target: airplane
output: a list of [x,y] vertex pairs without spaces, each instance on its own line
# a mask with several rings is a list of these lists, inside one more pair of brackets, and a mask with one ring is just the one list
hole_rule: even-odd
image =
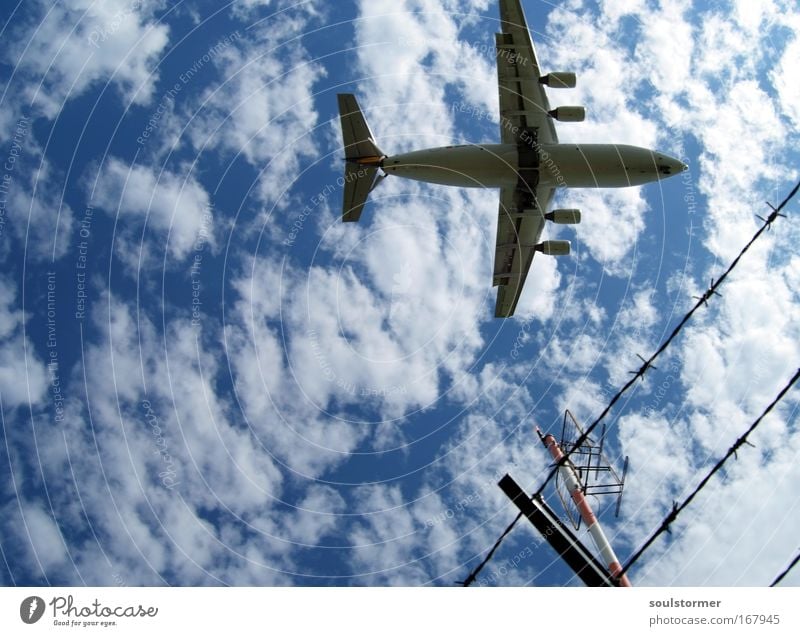
[[493,286],[498,287],[494,317],[505,318],[513,316],[535,253],[556,256],[570,254],[570,242],[561,240],[539,241],[546,221],[561,224],[578,224],[582,213],[576,209],[549,209],[556,188],[602,188],[636,186],[664,179],[685,171],[688,167],[677,159],[656,151],[628,145],[559,143],[554,122],[579,122],[585,119],[585,109],[580,106],[550,107],[545,88],[575,88],[577,75],[571,72],[541,73],[520,0],[499,0],[502,32],[495,35],[499,95],[501,143],[460,145],[432,148],[389,156],[380,149],[353,94],[338,94],[338,102],[346,162],[343,193],[343,222],[358,222],[370,192],[386,177],[391,175],[438,184],[462,187],[500,188],[500,199],[494,259]]

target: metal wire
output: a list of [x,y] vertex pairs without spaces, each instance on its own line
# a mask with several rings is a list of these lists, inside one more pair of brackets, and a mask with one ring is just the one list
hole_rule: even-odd
[[[668,337],[648,359],[643,359],[643,363],[639,370],[632,373],[632,377],[612,398],[606,407],[578,439],[572,449],[565,453],[561,460],[554,465],[535,494],[542,495],[544,489],[557,473],[559,467],[568,461],[570,455],[587,440],[594,430],[603,420],[623,395],[653,366],[653,362],[666,350],[701,306],[706,306],[713,296],[718,295],[717,290],[738,264],[744,255],[761,235],[780,217],[786,217],[781,212],[797,193],[800,188],[799,181],[791,191],[777,207],[767,203],[772,211],[766,218],[760,217],[763,223],[721,276],[716,281],[712,280],[709,288],[686,314]],[[484,559],[466,578],[461,584],[468,586],[473,582],[480,571],[492,557],[504,539],[521,517],[519,514],[503,533]],[[627,569],[628,565],[623,570],[623,574]]]
[[674,504],[672,509],[662,522],[660,526],[625,564],[618,576],[625,574],[630,568],[662,533],[668,531],[670,525],[691,502],[694,498],[706,485],[717,471],[718,472],[729,458],[735,455],[739,448],[747,442],[747,438],[757,427],[766,416],[800,378],[800,369],[798,369],[790,380],[756,420],[751,425],[743,435],[739,437],[726,453],[713,467],[691,494],[679,505]]
[[798,553],[792,561],[776,578],[770,585],[770,587],[775,587],[791,570],[800,560],[800,553]]
[[484,560],[463,580],[456,583],[468,588],[471,584],[471,583],[475,581],[479,573],[492,557],[504,539],[511,531],[516,524],[522,517],[524,513],[520,512],[500,536],[488,553]]
[[[762,225],[744,247],[721,276],[716,281],[712,281],[711,286],[687,313],[669,336],[649,358],[645,360],[640,368],[626,384],[622,387],[596,419],[578,439],[575,443],[575,448],[583,444],[593,431],[602,421],[610,411],[613,406],[622,396],[639,378],[643,377],[647,370],[653,366],[653,362],[666,350],[699,308],[705,305],[714,295],[718,295],[716,291],[738,264],[744,255],[761,235],[767,230],[778,217],[784,217],[781,211],[796,194],[800,188],[799,181],[777,208],[769,205],[773,212],[764,221]],[[545,487],[557,472],[559,465],[564,463],[569,455],[574,451],[574,447],[561,461],[558,466],[554,466],[537,492],[540,496]]]

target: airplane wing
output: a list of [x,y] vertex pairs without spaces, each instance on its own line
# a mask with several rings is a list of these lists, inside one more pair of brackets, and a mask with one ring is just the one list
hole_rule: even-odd
[[548,114],[550,107],[544,87],[539,81],[541,74],[535,51],[519,0],[500,0],[501,33],[496,34],[496,51],[500,108],[501,136],[503,143],[518,144],[520,178],[516,187],[501,189],[495,255],[493,285],[498,287],[495,317],[511,317],[514,313],[536,251],[534,247],[539,241],[545,222],[544,215],[555,191],[551,186],[538,186],[538,150],[536,143],[559,143],[552,118]]
[[548,207],[553,196],[554,188],[547,186],[539,186],[534,196],[527,187],[505,188],[501,190],[494,266],[493,285],[498,287],[495,313],[495,317],[505,318],[513,315],[536,251],[534,247],[539,241],[545,221],[544,212]]
[[496,34],[496,47],[500,104],[501,136],[503,143],[517,143],[523,130],[538,129],[538,143],[559,143],[553,121],[547,114],[551,110],[544,87],[539,81],[541,74],[538,61],[521,5],[519,0],[500,0],[500,12],[502,33]]

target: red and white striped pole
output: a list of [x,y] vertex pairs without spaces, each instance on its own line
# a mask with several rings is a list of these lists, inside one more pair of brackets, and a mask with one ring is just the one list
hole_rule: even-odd
[[[568,491],[580,514],[583,521],[610,573],[619,578],[620,586],[631,588],[631,584],[626,574],[619,577],[622,568],[616,556],[597,519],[586,500],[578,477],[572,464],[568,461],[559,465],[558,471],[567,487]],[[543,435],[538,426],[536,430],[546,447],[557,464],[561,461],[564,455],[553,434]]]

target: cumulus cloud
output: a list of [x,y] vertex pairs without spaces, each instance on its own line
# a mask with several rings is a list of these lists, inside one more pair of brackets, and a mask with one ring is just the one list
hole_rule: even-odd
[[[416,484],[372,484],[345,498],[351,508],[370,513],[342,528],[352,549],[352,572],[357,582],[423,584],[461,568],[489,547],[507,522],[511,507],[495,487],[500,470],[533,484],[549,466],[530,429],[530,421],[557,428],[563,406],[589,416],[609,393],[601,374],[620,384],[637,365],[634,352],[647,353],[655,335],[666,330],[659,308],[663,298],[627,263],[633,249],[654,223],[647,190],[638,189],[591,193],[581,201],[588,223],[580,232],[590,255],[610,272],[636,281],[617,308],[603,298],[608,317],[584,304],[554,314],[555,296],[564,290],[553,261],[538,259],[537,278],[520,307],[535,313],[541,325],[556,317],[563,330],[549,361],[539,350],[533,359],[476,363],[485,345],[485,321],[493,292],[487,286],[496,204],[494,192],[466,192],[388,180],[359,228],[327,227],[337,217],[326,209],[302,233],[320,248],[320,260],[298,266],[294,249],[284,265],[274,258],[255,258],[252,280],[238,279],[242,305],[229,332],[235,336],[237,381],[253,430],[303,475],[324,475],[345,461],[335,453],[363,448],[375,451],[406,440],[405,434],[371,434],[368,428],[341,421],[354,411],[387,419],[449,404],[470,409]],[[756,282],[770,269],[770,247],[755,253],[753,273],[731,280],[715,328],[703,322],[687,334],[686,346],[638,387],[638,401],[620,423],[618,444],[633,460],[624,518],[610,529],[616,543],[635,545],[662,516],[665,502],[678,497],[759,407],[767,390],[791,365],[795,298],[780,282],[771,294]],[[553,61],[584,63],[587,96],[595,89],[597,124],[569,130],[566,135],[651,146],[689,131],[680,127],[662,134],[664,122],[697,122],[705,152],[698,188],[722,211],[732,198],[780,174],[767,158],[782,142],[774,130],[781,108],[768,109],[755,121],[755,104],[770,99],[744,68],[721,91],[704,78],[698,91],[699,114],[674,116],[688,103],[680,78],[702,54],[687,10],[669,17],[668,32],[680,35],[680,65],[659,70],[646,62],[665,41],[665,21],[641,25],[641,44],[627,49],[611,45],[620,33],[591,27],[585,34],[605,56],[599,62],[572,60],[567,39],[551,47]],[[390,15],[366,2],[356,29],[359,69],[369,78],[359,82],[359,94],[379,139],[394,150],[440,144],[459,133],[446,106],[453,97],[480,108],[495,108],[494,66],[478,54],[472,86],[493,88],[473,91],[461,77],[437,84],[429,81],[453,54],[463,53],[459,18],[437,11]],[[677,581],[722,581],[727,568],[705,561],[672,574],[678,559],[692,553],[683,537],[645,563],[642,580],[650,580],[648,567]],[[709,214],[705,247],[723,259],[744,223],[742,215]],[[756,170],[708,168],[713,161],[733,162],[736,149],[724,132],[751,128],[747,149],[757,164]],[[767,470],[782,446],[764,441],[766,448],[742,462],[735,473],[741,484]],[[393,71],[378,68],[369,47],[404,37]],[[710,510],[699,510],[684,526],[707,536],[719,530]],[[542,554],[523,571],[514,571],[504,582],[526,582],[552,563]],[[336,525],[326,518],[296,534],[299,540],[319,541]],[[756,549],[748,533],[737,534],[733,527],[725,534],[742,549],[739,564]],[[281,298],[267,298],[256,282],[280,280]],[[351,389],[375,386],[387,391],[358,402]],[[779,438],[789,433],[781,417],[769,421],[767,430]],[[558,12],[551,33],[570,34]],[[510,558],[521,550],[517,539],[499,554]],[[768,550],[770,565],[786,558],[777,547]],[[739,497],[748,496],[723,482],[718,491]],[[263,425],[269,418],[271,410],[280,411],[281,425]],[[326,421],[325,434],[301,423]],[[400,383],[408,389],[391,396],[387,389]],[[546,346],[548,333],[527,336]],[[577,283],[575,295],[591,289],[591,284]],[[748,312],[748,298],[762,309]],[[424,3],[409,3],[406,8],[430,8]],[[764,575],[749,567],[749,577]]]
[[[620,441],[633,462],[626,494],[624,536],[636,543],[666,514],[666,503],[698,480],[696,463],[708,467],[754,419],[796,367],[795,329],[796,297],[785,287],[787,260],[778,255],[787,248],[788,233],[767,235],[745,258],[708,309],[701,310],[673,348],[671,358],[649,373],[641,388],[640,410],[621,417]],[[743,10],[729,14],[711,9],[694,22],[678,10],[667,23],[692,54],[690,67],[680,53],[683,81],[658,68],[645,75],[655,88],[653,114],[684,135],[693,135],[702,147],[700,163],[688,184],[705,198],[703,244],[715,258],[714,264],[700,264],[698,278],[704,282],[719,275],[722,267],[736,255],[758,226],[753,216],[776,183],[784,182],[792,135],[778,115],[791,112],[767,91],[758,76],[776,35],[768,28],[754,28],[767,20],[765,11],[752,7],[756,14],[745,20]],[[738,484],[723,481],[712,486],[714,503],[726,496],[740,503],[724,512],[719,505],[699,504],[682,522],[683,533],[654,549],[641,574],[643,581],[661,584],[726,584],[748,580],[767,582],[767,572],[776,573],[787,543],[761,545],[745,523],[759,506],[766,518],[776,518],[745,485],[757,488],[767,471],[780,469],[771,450],[760,456],[758,452],[737,466]],[[618,314],[618,325],[628,327],[613,337],[628,354],[631,350],[630,329],[650,336],[665,316],[652,313],[654,297],[635,296],[633,305]],[[643,56],[663,35],[664,21],[644,19],[645,11],[640,7],[642,41],[636,53]],[[611,370],[620,383],[626,380],[617,347],[612,345]],[[716,559],[705,559],[706,551],[724,543],[736,550],[721,549]],[[703,294],[705,283],[690,283],[681,293]],[[780,3],[772,8],[779,13],[787,8]],[[611,18],[605,23],[616,29],[618,23]],[[782,40],[789,51],[793,37]],[[770,567],[756,565],[765,557]]]
[[[756,449],[744,447],[736,459],[727,463],[724,474],[718,473],[673,526],[673,535],[660,538],[638,576],[642,584],[663,585],[768,585],[790,559],[795,550],[792,519],[796,517],[796,506],[790,493],[792,480],[797,470],[797,438],[789,437],[779,418],[773,418],[770,431],[757,431],[750,439]],[[656,444],[650,459],[661,465],[666,460],[673,464],[664,474],[675,477],[675,484],[681,484],[682,498],[699,483],[715,457],[708,457],[704,466],[689,476],[675,474],[677,466],[684,465],[685,448],[676,453]],[[653,531],[668,510],[663,503],[652,519],[653,506],[648,506],[651,523],[646,532]],[[739,431],[730,431],[727,443],[731,443]],[[783,584],[796,584],[796,574]],[[638,479],[632,466],[631,485]]]
[[[214,251],[224,243],[218,225],[204,226],[211,200],[205,172],[187,171],[183,154],[207,153],[205,159],[242,159],[260,172],[255,202],[241,206],[257,217],[225,254],[222,332],[209,302],[197,328],[171,304],[157,317],[148,294],[154,282],[146,267],[139,306],[106,289],[93,314],[80,365],[62,371],[72,390],[60,434],[36,437],[38,454],[16,453],[11,474],[41,476],[52,489],[52,510],[42,506],[41,477],[26,482],[19,506],[5,506],[3,554],[37,581],[90,584],[290,584],[307,575],[356,584],[451,584],[485,553],[516,512],[495,485],[504,472],[535,488],[551,464],[533,431],[534,424],[557,433],[565,407],[583,422],[596,415],[670,323],[660,277],[641,265],[671,251],[679,230],[658,218],[655,189],[563,193],[571,205],[584,207],[578,253],[572,261],[537,257],[514,321],[491,320],[494,292],[489,283],[498,202],[496,191],[460,190],[388,178],[374,194],[359,226],[339,223],[339,190],[294,179],[311,162],[314,180],[340,151],[335,113],[329,97],[314,97],[326,78],[324,63],[294,41],[327,12],[288,7],[288,2],[239,2],[233,19],[251,19],[278,9],[212,57],[221,83],[183,94],[162,116],[171,138],[155,153],[176,152],[175,165],[106,160],[88,185],[91,201],[119,221],[123,259],[135,263],[133,236],[145,225],[174,260],[185,259],[202,232]],[[562,138],[659,146],[667,139],[689,153],[702,146],[691,187],[712,205],[699,232],[706,251],[685,260],[680,286],[671,281],[667,293],[696,294],[755,227],[753,205],[763,184],[781,185],[792,90],[764,70],[765,58],[741,62],[742,52],[763,40],[757,27],[768,23],[766,4],[729,14],[606,2],[600,8],[578,2],[553,10],[539,52],[549,68],[577,69],[581,83],[562,99],[589,104],[594,121],[559,128]],[[776,228],[632,394],[608,446],[632,456],[622,519],[607,525],[624,554],[659,523],[670,502],[684,494],[765,403],[796,361],[798,259],[788,256],[794,237]],[[490,21],[474,13],[496,3],[412,0],[393,7],[361,2],[347,69],[379,142],[390,152],[494,134],[487,122],[469,121],[452,103],[467,104],[479,112],[494,112],[497,98]],[[782,508],[795,481],[797,438],[791,400],[634,573],[636,583],[762,583],[786,561],[794,510]],[[113,5],[90,9],[74,34],[35,45],[20,69],[43,73],[40,62],[90,28],[116,29],[97,45],[108,55],[56,61],[45,87],[53,90],[33,98],[38,113],[53,113],[73,79],[76,95],[110,76],[113,63],[134,62],[112,80],[126,99],[145,105],[153,85],[142,75],[159,54],[168,28],[150,24],[153,6],[143,4],[115,23]],[[47,393],[46,369],[34,356],[24,370],[18,361],[34,348],[19,335],[23,320],[11,281],[0,279],[0,393],[4,406],[40,405]],[[555,581],[558,560],[523,530],[510,536],[479,584],[522,584]],[[761,542],[752,519],[775,521],[774,542]],[[327,192],[311,215],[298,215],[309,192]],[[30,450],[24,427],[13,426],[15,448]],[[791,58],[792,37],[774,53],[775,64]],[[712,53],[728,44],[738,47],[732,62]],[[277,204],[290,214],[270,216],[259,206]],[[676,59],[666,68],[653,62],[665,50]],[[73,22],[76,9],[55,9],[53,15]],[[41,207],[57,207],[56,191],[48,190]],[[30,396],[14,380],[27,371]],[[393,64],[374,51],[392,46]],[[34,427],[50,425],[34,407]],[[267,220],[254,247],[253,228]]]
[[213,248],[216,243],[214,231],[214,216],[209,196],[203,186],[191,175],[182,176],[166,170],[159,171],[142,165],[129,165],[117,158],[112,157],[99,168],[96,181],[90,185],[91,201],[110,215],[124,220],[131,219],[131,223],[146,222],[158,232],[158,238],[173,258],[183,259],[198,241],[206,242]]
[[792,26],[793,35],[789,40],[783,52],[778,66],[770,74],[771,81],[779,93],[781,108],[784,114],[790,118],[796,129],[800,124],[800,90],[796,82],[791,82],[792,70],[795,62],[800,56],[800,26],[798,18],[794,16],[787,19]]
[[182,116],[191,116],[188,136],[195,148],[207,152],[218,149],[226,156],[241,156],[258,171],[258,183],[255,192],[262,201],[272,204],[281,202],[300,170],[301,162],[316,157],[319,151],[315,138],[318,116],[315,106],[315,86],[326,74],[325,67],[313,60],[297,39],[311,24],[312,19],[301,7],[271,16],[267,22],[253,24],[243,36],[238,30],[228,38],[228,45],[219,48],[213,60],[223,79],[220,84],[209,88],[180,111]]
[[[453,135],[452,118],[444,95],[448,86],[457,91],[459,99],[486,112],[497,112],[497,92],[494,56],[482,54],[483,49],[463,39],[461,29],[471,21],[463,16],[468,10],[485,6],[484,2],[462,3],[442,6],[428,0],[409,0],[393,5],[389,11],[386,6],[367,1],[360,2],[356,27],[358,69],[368,81],[361,81],[358,85],[362,106],[369,110],[375,133],[394,152],[445,144]],[[387,68],[383,56],[374,52],[388,48],[392,50],[392,65]],[[431,81],[431,77],[441,77],[443,82]]]
[[48,377],[46,368],[36,351],[28,335],[23,334],[23,327],[26,321],[22,311],[17,308],[18,294],[16,285],[13,280],[5,276],[0,276],[0,396],[4,409],[13,409],[26,403],[36,407],[45,397],[48,389]]
[[19,95],[39,113],[51,119],[58,114],[67,100],[84,93],[92,86],[103,81],[113,82],[125,101],[140,104],[148,103],[158,78],[157,63],[168,42],[169,27],[154,20],[157,3],[128,0],[114,0],[100,3],[89,0],[77,0],[67,5],[48,6],[44,3],[36,3],[36,11],[26,25],[17,26],[13,44],[5,50],[5,60],[24,78],[30,77],[36,80],[25,85]]
[[[85,350],[85,370],[76,368],[71,378],[75,387],[83,373],[91,389],[87,407],[74,397],[69,399],[61,434],[44,436],[39,443],[41,471],[49,484],[70,477],[64,488],[52,491],[53,518],[67,535],[74,538],[88,522],[101,548],[112,560],[91,561],[89,546],[72,540],[71,548],[81,570],[73,574],[94,582],[113,580],[116,574],[127,584],[152,584],[171,580],[191,584],[226,582],[234,584],[274,583],[283,580],[277,569],[290,567],[287,544],[269,539],[278,526],[261,522],[284,486],[281,471],[240,424],[231,418],[226,398],[217,396],[212,384],[221,371],[218,358],[199,343],[194,331],[169,325],[170,346],[163,349],[158,332],[140,311],[137,322],[129,306],[115,302],[112,310],[95,314],[98,339]],[[43,576],[54,575],[58,581],[73,581],[54,555],[42,562]],[[12,532],[20,543],[27,544],[21,524]],[[255,550],[250,543],[256,535],[266,537]],[[39,537],[49,531],[46,524],[38,523]],[[314,504],[314,493],[307,494],[306,503]]]
[[4,155],[2,180],[0,184],[0,235],[13,236],[17,243],[25,246],[28,257],[34,261],[56,260],[64,256],[71,241],[74,218],[73,210],[63,197],[63,175],[45,155],[34,134],[33,118],[29,112],[21,115],[8,129],[9,137]]
[[63,537],[52,516],[41,505],[22,499],[18,502],[12,501],[3,506],[3,517],[4,535],[7,539],[5,548],[24,562],[32,573],[39,575],[70,567],[69,561],[70,557]]

